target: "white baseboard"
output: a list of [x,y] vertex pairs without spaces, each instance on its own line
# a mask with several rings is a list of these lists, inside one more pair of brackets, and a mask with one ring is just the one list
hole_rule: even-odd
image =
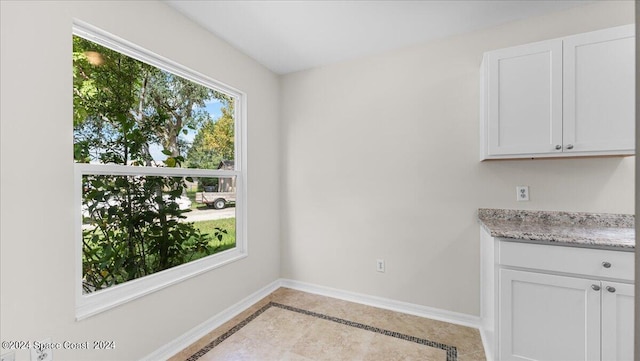
[[483,345],[484,348],[486,361],[492,361],[495,359],[493,354],[492,352],[492,348],[489,347],[488,340],[485,331],[483,327],[480,327],[479,329]]
[[479,329],[482,337],[483,344],[486,350],[485,338],[481,328],[480,317],[466,314],[460,313],[379,297],[331,288],[307,283],[288,279],[278,279],[223,311],[200,324],[189,331],[143,358],[140,361],[166,360],[194,343],[216,328],[220,326],[274,291],[281,287],[285,287],[301,291],[339,299],[417,316]]
[[277,280],[257,291],[230,307],[205,321],[182,335],[141,359],[140,361],[149,361],[166,360],[183,350],[203,337],[213,330],[239,314],[260,300],[273,292],[281,286],[281,281]]
[[367,305],[384,309],[451,323],[480,329],[480,317],[466,314],[449,311],[395,300],[363,294],[331,288],[288,279],[281,279],[281,286],[307,292]]

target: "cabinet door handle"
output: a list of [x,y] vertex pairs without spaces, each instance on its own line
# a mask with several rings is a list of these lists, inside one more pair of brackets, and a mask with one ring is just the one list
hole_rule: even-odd
[[606,289],[608,292],[615,293],[616,289],[615,288],[611,286],[607,286]]
[[557,150],[561,150],[562,148],[562,146],[560,145],[556,145],[555,148]]
[[611,267],[611,263],[606,261],[604,261],[603,263],[602,261],[602,266],[605,268],[609,268]]
[[593,290],[598,291],[602,288],[599,285],[593,284],[592,283],[591,287]]
[[574,148],[575,147],[571,144],[569,144],[566,146],[567,147],[565,148],[570,150]]

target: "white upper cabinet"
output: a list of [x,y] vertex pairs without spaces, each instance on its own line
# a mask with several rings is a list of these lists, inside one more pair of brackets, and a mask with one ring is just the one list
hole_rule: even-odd
[[[613,28],[569,37],[563,40],[563,63],[564,75],[563,108],[564,112],[563,121],[565,150],[571,152],[608,151],[634,151],[635,57],[635,46],[634,27],[630,26]],[[569,144],[574,146],[568,150]]]
[[546,153],[552,151],[554,146],[562,143],[562,41],[553,40],[544,42],[494,51],[486,55],[486,62],[488,66],[488,113],[489,155],[507,155],[533,153]]
[[481,159],[584,156],[605,155],[630,155],[634,153],[635,95],[635,48],[634,25],[629,25],[557,39],[492,51],[485,54],[483,62],[481,129]]

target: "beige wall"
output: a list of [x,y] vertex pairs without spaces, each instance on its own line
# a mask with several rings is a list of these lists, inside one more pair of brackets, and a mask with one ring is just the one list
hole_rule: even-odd
[[[279,174],[276,166],[279,161],[278,78],[263,67],[161,3],[149,1],[131,2],[51,2],[1,2],[1,8],[1,216],[1,340],[40,340],[51,336],[55,342],[71,341],[114,340],[117,349],[109,351],[54,351],[55,360],[136,360],[148,354],[279,277]],[[245,92],[248,100],[249,166],[249,257],[79,322],[74,320],[74,226],[72,139],[72,86],[71,33],[73,18],[87,22]],[[20,351],[17,360],[28,360],[27,352]]]
[[[479,313],[479,239],[475,214],[477,207],[496,207],[633,213],[633,158],[568,159],[479,162],[478,125],[479,101],[479,66],[483,51],[633,22],[633,2],[605,2],[376,56],[285,76],[278,87],[278,77],[159,2],[19,2],[1,1],[0,198],[0,250],[1,336],[3,340],[39,340],[50,336],[56,341],[115,340],[117,349],[102,352],[56,351],[55,360],[135,360],[151,352],[281,276],[307,282],[470,314]],[[82,321],[74,321],[74,263],[71,66],[71,23],[75,17],[246,92],[249,105],[249,257]],[[530,185],[531,202],[515,203],[515,185]],[[375,273],[375,258],[387,259],[387,273]],[[48,189],[46,201],[29,200],[29,194]],[[26,351],[17,360],[27,360]]]
[[[476,221],[476,210],[480,207],[634,213],[634,158],[557,159],[479,162],[479,68],[484,51],[634,22],[633,2],[604,2],[497,27],[380,55],[287,75],[281,81],[281,111],[283,122],[283,211],[282,276],[300,281],[474,315],[479,315],[479,227]],[[515,202],[516,185],[529,185],[531,202]],[[386,259],[386,273],[375,272],[376,258]]]

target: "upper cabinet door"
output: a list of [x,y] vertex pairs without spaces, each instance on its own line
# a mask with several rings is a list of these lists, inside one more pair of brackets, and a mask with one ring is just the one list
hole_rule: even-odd
[[563,64],[564,82],[563,105],[563,152],[589,152],[634,151],[635,95],[635,48],[634,25],[629,25],[576,35],[563,39]]
[[527,153],[546,153],[555,151],[555,147],[562,144],[562,40],[552,40],[494,51],[487,54],[486,62],[487,68],[487,138],[489,155],[511,155]]

